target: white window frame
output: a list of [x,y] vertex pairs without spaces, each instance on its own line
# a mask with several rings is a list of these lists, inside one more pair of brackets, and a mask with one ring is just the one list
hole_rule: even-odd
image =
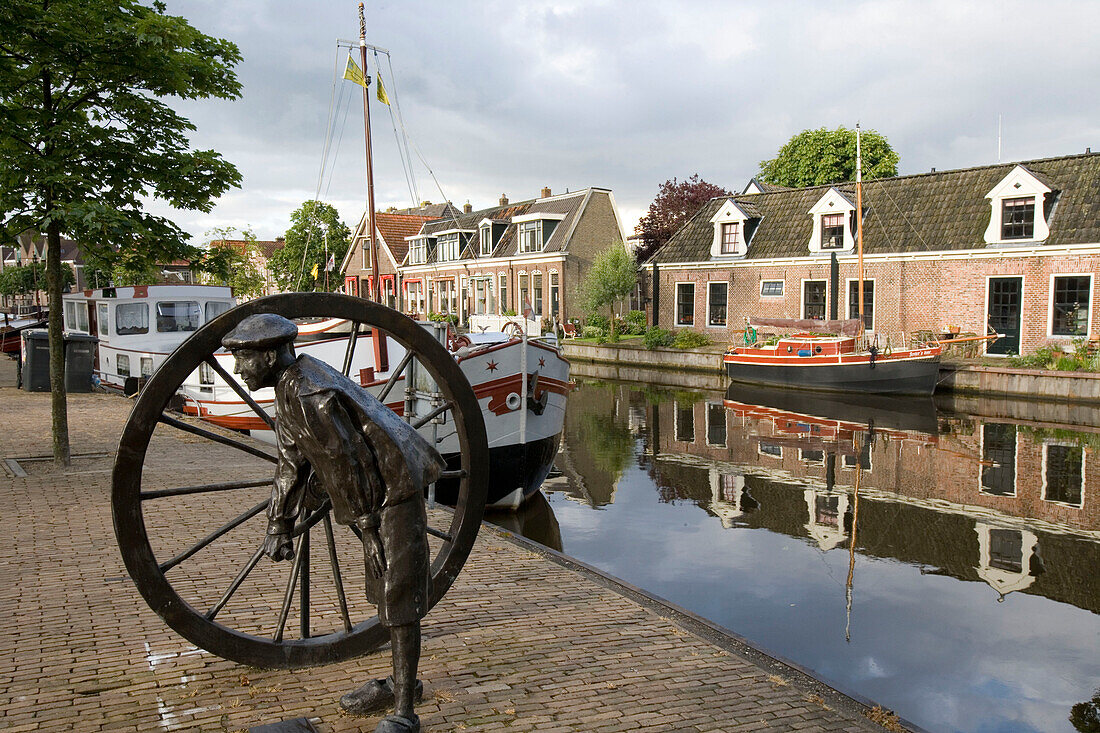
[[982,422],[979,426],[979,448],[978,453],[979,461],[977,475],[977,485],[979,493],[988,496],[1009,498],[1018,496],[1020,448],[1020,432],[1017,425],[1015,437],[1013,472],[1013,492],[1009,495],[992,493],[982,482],[982,466],[980,462],[984,460],[985,429],[988,423]]
[[[713,227],[713,235],[710,254],[712,259],[718,259],[742,257],[747,253],[748,243],[745,236],[745,225],[749,217],[732,199],[728,199],[719,209],[710,220]],[[724,224],[739,224],[739,240],[734,252],[723,252],[722,231]]]
[[109,304],[105,302],[99,302],[96,309],[97,315],[97,331],[99,336],[108,336],[110,333],[109,309]]
[[[759,296],[763,299],[779,299],[785,297],[785,280],[781,279],[764,279],[760,281]],[[780,294],[764,294],[764,286],[769,283],[780,283]]]
[[[727,412],[723,403],[719,402],[704,402],[705,416],[705,431],[706,429],[705,443],[710,446],[719,447],[726,447],[728,444],[728,424],[726,420]],[[721,407],[721,411],[725,440],[721,443],[715,443],[711,442],[710,437],[712,421],[711,420],[711,407]]]
[[[518,252],[522,254],[529,253],[541,252],[544,246],[543,237],[542,220],[532,220],[517,223],[517,236],[519,240]],[[534,240],[534,247],[530,240]],[[533,232],[533,237],[529,236]]]
[[[990,284],[992,279],[1013,278],[1019,278],[1021,282],[1020,290],[1021,308],[1021,333],[1020,338],[1021,342],[1020,346],[1022,351],[1023,333],[1023,310],[1027,295],[1027,276],[1021,273],[1017,274],[1012,273],[1002,274],[986,275],[985,280],[985,290],[983,307],[984,319],[984,323],[988,324],[990,316],[989,307]],[[989,341],[983,341],[983,355],[993,358],[1009,358],[1009,355],[1005,354],[988,353],[988,346],[993,342]]]
[[[864,283],[870,282],[872,286],[873,299],[872,303],[871,320],[871,327],[865,331],[871,334],[875,332],[877,324],[877,309],[874,302],[877,301],[878,291],[876,278],[870,278],[866,277],[862,279]],[[844,291],[844,309],[847,318],[850,315],[849,304],[847,299],[853,283],[858,282],[858,278],[847,278]],[[825,288],[828,289],[828,283]],[[826,300],[828,306],[828,297]]]
[[[761,456],[765,456],[772,459],[782,460],[784,455],[784,446],[761,438],[757,442],[757,454]],[[768,452],[762,450],[761,447],[764,443],[779,449],[778,455]]]
[[[1077,338],[1087,338],[1092,335],[1093,313],[1093,305],[1095,280],[1093,273],[1085,272],[1078,273],[1054,273],[1050,275],[1048,293],[1048,309],[1047,338],[1070,340]],[[1055,280],[1061,277],[1089,277],[1089,293],[1087,302],[1088,308],[1088,317],[1085,335],[1081,336],[1066,335],[1062,334],[1057,335],[1053,334],[1053,323]]]
[[[811,253],[820,254],[851,252],[855,247],[855,238],[852,233],[850,223],[852,214],[855,210],[855,205],[842,193],[834,187],[830,187],[826,192],[809,211],[813,224],[811,235],[808,245],[808,249]],[[842,214],[843,230],[843,242],[840,248],[823,248],[821,244],[823,224],[823,215]]]
[[[688,327],[692,328],[695,327],[697,307],[697,294],[695,290],[696,283],[692,281],[679,281],[675,283],[674,296],[674,327]],[[692,302],[693,306],[692,313],[692,318],[690,323],[681,323],[679,310],[680,306],[679,290],[681,285],[691,286],[692,290]]]
[[680,442],[694,444],[696,431],[695,428],[695,415],[694,404],[689,405],[692,416],[691,440],[683,439],[680,434],[680,423],[679,419],[681,408],[678,400],[674,400],[674,412],[673,416],[674,440]]
[[440,234],[437,239],[437,261],[442,262],[447,262],[456,261],[460,258],[461,244],[461,236],[457,231],[444,234]]
[[[1049,236],[1049,228],[1045,216],[1045,197],[1052,191],[1023,166],[1017,165],[986,195],[991,207],[990,220],[984,235],[984,241],[988,244],[1000,244],[1009,245],[1045,241]],[[1028,238],[1003,239],[1003,202],[1007,199],[1035,197],[1033,236]]]
[[[492,230],[492,224],[487,225],[483,225],[479,227],[479,255],[483,257],[489,256],[493,253]],[[488,242],[488,247],[485,246]]]
[[[707,328],[724,329],[728,328],[729,318],[729,281],[708,281],[706,289],[706,322],[705,324]],[[711,324],[711,305],[710,292],[712,285],[724,285],[726,289],[726,323],[720,324]]]
[[[856,453],[855,455],[846,454],[842,456],[841,464],[843,469],[856,470],[859,468],[859,461],[860,453]],[[867,468],[861,469],[869,472],[873,470],[873,464],[874,464],[872,451],[868,450],[867,454],[868,460],[868,464]],[[852,463],[848,463],[850,459]]]
[[[798,455],[799,461],[811,465],[826,465],[827,454],[824,448],[817,450],[813,449],[807,450],[808,449],[798,448]],[[805,457],[805,452],[821,452],[822,456],[820,460],[808,458]]]
[[806,318],[805,313],[805,284],[808,282],[824,282],[825,286],[825,305],[826,311],[825,316],[828,317],[829,291],[829,282],[828,278],[802,278],[800,281],[799,296],[800,300],[799,304],[798,317],[800,319]]
[[[1075,509],[1083,509],[1085,504],[1085,497],[1087,482],[1086,470],[1087,464],[1087,451],[1080,446],[1057,442],[1052,443],[1044,443],[1042,447],[1042,480],[1041,497],[1043,501],[1060,506]],[[1047,480],[1048,450],[1051,445],[1081,449],[1081,501],[1080,506],[1047,498],[1048,481]]]

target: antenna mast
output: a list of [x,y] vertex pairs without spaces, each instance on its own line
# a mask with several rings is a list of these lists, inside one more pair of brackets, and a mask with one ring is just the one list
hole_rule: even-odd
[[859,333],[862,334],[864,330],[864,290],[863,249],[862,192],[862,172],[860,126],[857,121],[856,130],[857,159],[856,164],[856,197],[857,239],[858,261],[857,269],[858,287],[858,305]]
[[367,73],[367,57],[366,28],[364,10],[364,3],[360,2],[358,6],[360,30],[359,44],[361,55],[361,62],[364,76],[363,99],[366,167],[367,201],[365,221],[365,233],[370,248],[372,299],[381,303],[378,256],[376,244],[374,240],[375,229],[374,220],[375,202],[374,195],[369,97],[370,77]]

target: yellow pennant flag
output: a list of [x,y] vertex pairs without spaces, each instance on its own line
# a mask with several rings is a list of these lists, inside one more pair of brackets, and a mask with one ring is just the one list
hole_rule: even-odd
[[377,82],[376,87],[376,97],[378,101],[388,106],[390,105],[390,102],[382,81],[380,73],[376,75]]
[[346,68],[342,79],[344,79],[352,81],[365,88],[367,87],[363,72],[357,65],[349,52]]
[[312,277],[316,280],[318,276],[318,264],[314,264],[310,272],[311,272]]

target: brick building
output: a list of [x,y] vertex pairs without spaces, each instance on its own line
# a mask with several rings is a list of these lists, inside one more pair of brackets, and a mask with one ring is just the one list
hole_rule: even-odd
[[[431,221],[439,215],[453,211],[453,207],[446,204],[419,208],[417,214],[386,212],[376,213],[374,220],[375,236],[378,243],[378,261],[380,286],[383,293],[383,302],[392,307],[402,307],[397,302],[399,271],[408,251],[408,239],[416,235],[425,223]],[[351,244],[340,267],[344,280],[344,292],[351,295],[372,297],[372,271],[370,241],[365,235],[366,223],[363,215],[354,231]]]
[[544,187],[540,197],[512,204],[503,196],[498,206],[474,211],[467,204],[462,212],[428,222],[408,240],[408,252],[400,268],[400,307],[407,312],[422,315],[429,312],[457,314],[464,323],[470,317],[521,313],[528,302],[539,320],[556,316],[566,319],[583,316],[578,296],[581,282],[595,256],[613,244],[622,245],[625,235],[614,199],[609,189],[592,188],[556,195]]
[[[868,181],[863,185],[865,322],[869,331],[902,340],[921,330],[936,332],[950,326],[982,334],[988,325],[1006,336],[986,348],[990,354],[1024,353],[1050,341],[1068,347],[1075,338],[1096,338],[1097,328],[1092,317],[1099,302],[1094,281],[1100,265],[1100,154],[1085,154]],[[644,264],[652,286],[649,303],[651,322],[663,327],[693,327],[721,338],[741,329],[747,316],[790,318],[857,317],[856,193],[854,183],[790,189],[765,186],[753,181],[741,195],[713,198]]]

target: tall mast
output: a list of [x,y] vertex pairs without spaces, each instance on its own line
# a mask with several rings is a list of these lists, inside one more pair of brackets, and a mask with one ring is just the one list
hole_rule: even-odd
[[370,247],[372,296],[376,302],[381,302],[379,286],[379,270],[377,248],[374,239],[375,230],[374,219],[375,204],[373,179],[369,95],[370,78],[367,72],[366,27],[364,12],[364,5],[361,1],[358,6],[360,29],[359,43],[361,54],[361,61],[365,83],[363,87],[363,102],[366,164],[367,205],[365,220],[365,233]]
[[857,121],[856,128],[857,159],[856,164],[856,192],[857,246],[858,258],[857,273],[859,331],[862,335],[864,329],[864,282],[863,259],[862,181],[862,172],[860,126]]

